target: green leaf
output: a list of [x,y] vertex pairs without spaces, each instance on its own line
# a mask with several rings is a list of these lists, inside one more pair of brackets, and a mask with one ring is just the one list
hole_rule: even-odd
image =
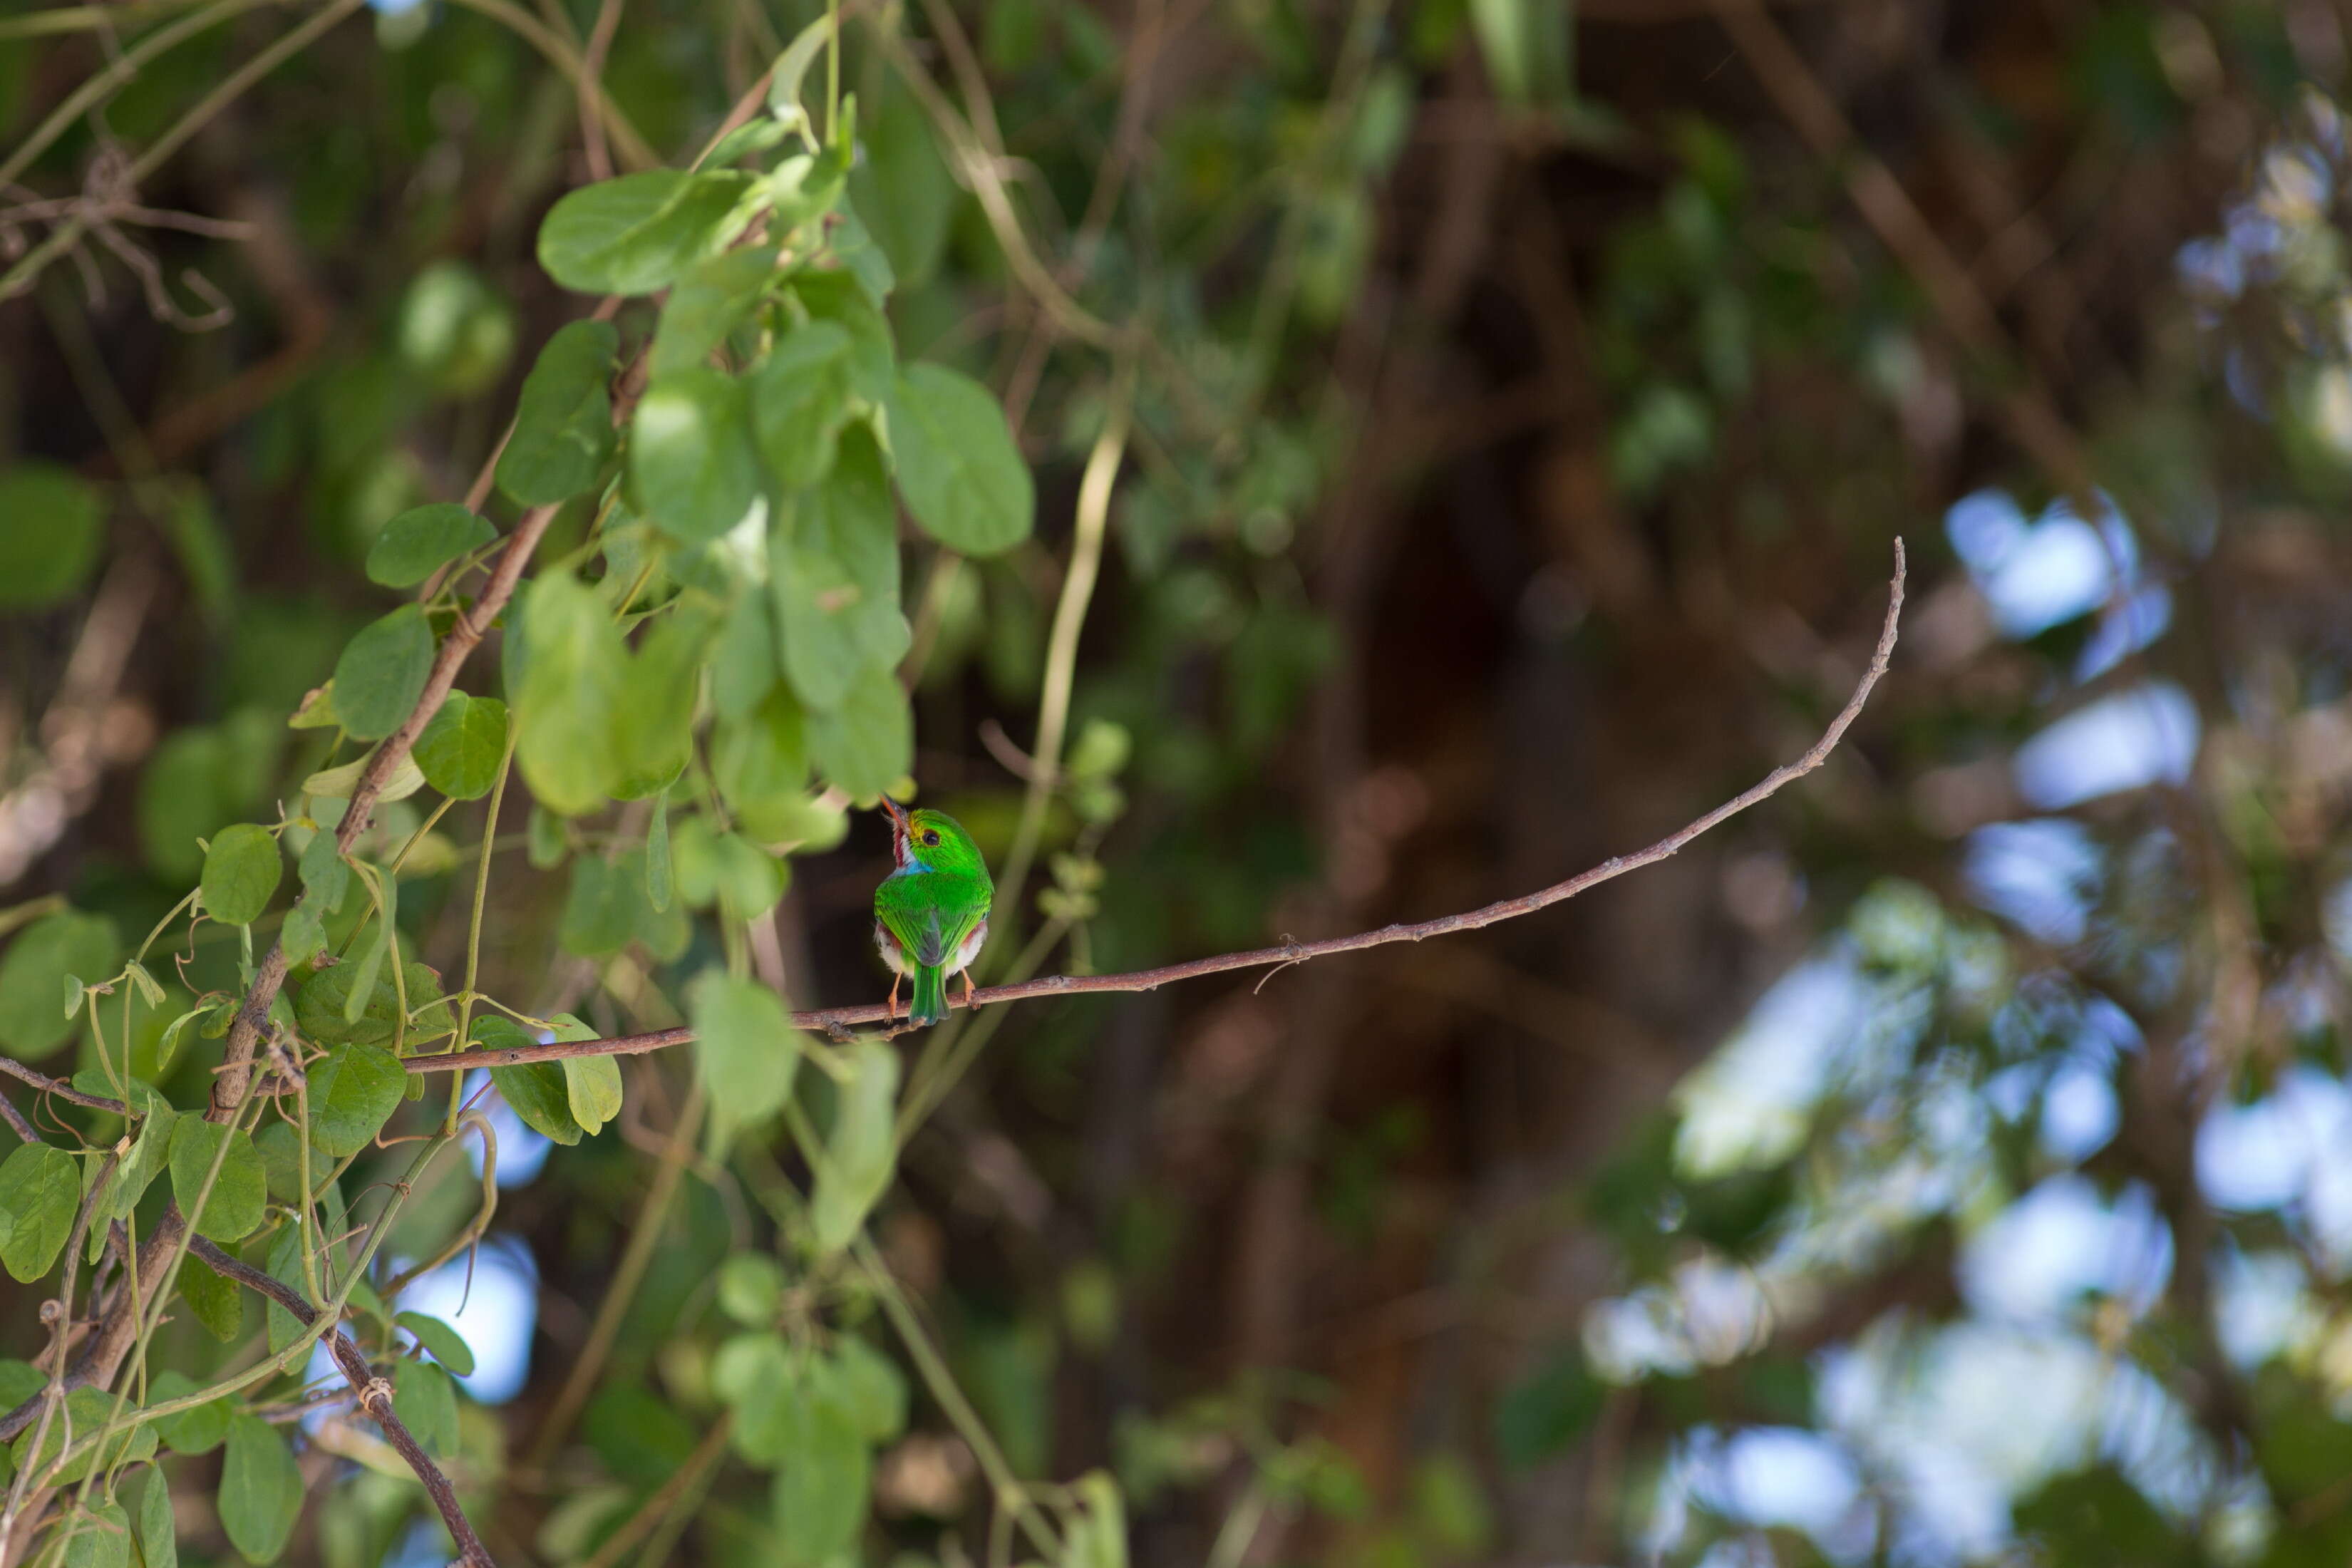
[[583,957],[604,957],[620,952],[636,933],[645,899],[643,860],[633,856],[612,863],[593,855],[574,860],[569,890],[557,938],[563,951]]
[[833,33],[829,19],[822,16],[805,26],[779,55],[770,75],[767,100],[771,114],[782,124],[808,132],[813,121],[801,102],[802,86],[808,70],[823,52]]
[[832,322],[845,331],[851,339],[850,384],[857,395],[878,406],[889,401],[897,377],[897,352],[889,322],[851,271],[805,269],[794,276],[792,288],[814,321]]
[[623,1103],[623,1083],[617,1061],[609,1055],[564,1058],[561,1064],[565,1074],[569,1109],[586,1134],[594,1136],[604,1125],[616,1118]]
[[85,1513],[69,1517],[62,1528],[67,1531],[63,1568],[130,1568],[131,1542],[131,1523],[127,1512],[120,1503],[106,1502],[94,1505]]
[[0,1165],[0,1262],[13,1279],[26,1284],[46,1275],[70,1236],[81,1196],[80,1173],[76,1160],[63,1150],[45,1143],[21,1144]]
[[586,321],[570,323],[551,336],[521,388],[513,430],[495,470],[499,489],[525,506],[554,505],[593,488],[617,438],[612,424],[609,385],[619,345],[616,329],[608,321]]
[[72,1021],[60,1015],[59,999],[68,974],[95,979],[113,973],[121,960],[121,944],[114,922],[105,917],[68,910],[47,915],[20,931],[0,963],[0,1041],[14,1056],[37,1058],[48,1054],[73,1034]]
[[142,1568],[177,1568],[178,1560],[175,1524],[169,1481],[160,1463],[151,1466],[140,1488],[140,1502],[135,1525]]
[[[361,775],[371,759],[364,756],[336,767],[319,771],[305,777],[299,785],[301,793],[320,800],[348,800],[355,791]],[[377,797],[379,804],[386,804],[405,798],[423,787],[425,781],[412,756],[404,756],[388,776]]]
[[719,630],[717,618],[707,611],[685,605],[660,616],[627,664],[614,742],[624,782],[615,793],[622,798],[641,798],[667,787],[681,773],[691,755],[703,656]]
[[[195,1233],[218,1242],[234,1242],[251,1233],[262,1222],[267,1196],[267,1173],[259,1155],[245,1131],[231,1131],[194,1115],[181,1116],[170,1144],[169,1162],[174,1196],[184,1213],[194,1215]],[[195,1203],[217,1155],[220,1167],[200,1215]],[[226,1153],[219,1153],[224,1139],[227,1143]]]
[[702,543],[721,536],[740,523],[760,494],[761,470],[751,442],[745,392],[739,382],[709,367],[691,366],[653,382],[645,391],[632,422],[629,458],[630,497],[635,509],[684,544]]
[[811,755],[823,775],[856,800],[875,798],[908,772],[912,760],[912,717],[905,692],[889,668],[877,666],[866,668],[851,686],[835,710],[808,715],[807,732]]
[[667,790],[656,797],[648,828],[645,855],[646,900],[656,912],[667,912],[675,900],[675,879],[668,826],[668,795]]
[[602,806],[622,777],[614,741],[629,657],[601,595],[567,572],[540,577],[528,596],[524,632],[530,650],[514,715],[518,729],[517,761],[534,794],[551,811],[576,816]]
[[[194,1455],[211,1451],[224,1441],[234,1405],[225,1394],[174,1415],[158,1417],[154,1423],[163,1445],[177,1454]],[[193,1394],[203,1386],[189,1375],[173,1368],[158,1372],[149,1382],[150,1405],[159,1405]],[[182,1275],[184,1281],[189,1271],[184,1264]]]
[[997,401],[980,383],[941,365],[922,363],[908,367],[899,376],[888,405],[889,433],[898,484],[911,513],[937,540],[969,556],[982,557],[1003,552],[1029,536],[1034,523],[1034,499],[1032,479]]
[[869,1342],[854,1334],[845,1334],[835,1342],[832,1363],[835,1384],[866,1441],[877,1446],[894,1439],[905,1428],[908,1402],[908,1383],[897,1364]]
[[712,1361],[711,1386],[736,1416],[730,1438],[740,1455],[752,1464],[770,1468],[794,1458],[789,1447],[794,1434],[794,1407],[806,1396],[790,1352],[776,1332],[739,1334],[723,1344]]
[[217,1499],[217,1513],[229,1541],[250,1563],[264,1564],[274,1561],[283,1551],[299,1514],[306,1491],[301,1474],[283,1438],[274,1426],[249,1414],[237,1414],[230,1422]]
[[413,710],[429,676],[435,654],[435,638],[420,607],[413,604],[398,608],[362,629],[344,648],[334,671],[336,710],[348,733],[361,740],[378,740],[392,733]]
[[802,710],[787,690],[778,686],[751,715],[739,721],[719,720],[714,726],[709,747],[711,775],[729,808],[748,818],[751,832],[760,833],[757,818],[797,801],[808,780],[808,763]]
[[898,279],[910,289],[926,282],[937,268],[945,246],[959,189],[934,141],[929,120],[911,93],[893,81],[862,138],[866,157],[848,177],[849,195]]
[[68,1022],[78,1016],[87,993],[87,986],[78,975],[68,973],[63,981],[63,1013]]
[[488,794],[494,785],[505,754],[509,713],[502,700],[453,690],[419,735],[412,754],[428,784],[453,800],[473,800]]
[[109,1178],[108,1187],[95,1210],[93,1223],[101,1226],[113,1220],[127,1217],[168,1163],[169,1148],[180,1115],[161,1096],[151,1094],[135,1139]]
[[838,1399],[820,1392],[814,1396],[785,1402],[789,1426],[772,1489],[773,1524],[784,1561],[797,1568],[820,1568],[853,1548],[867,1513],[871,1456],[853,1417]]
[[[304,1279],[301,1228],[293,1223],[281,1224],[272,1239],[263,1271],[291,1289],[298,1297],[308,1300]],[[266,1341],[272,1354],[283,1353],[300,1339],[308,1327],[286,1308],[273,1300],[265,1301]]]
[[[68,1428],[77,1445],[115,1420],[115,1394],[86,1385],[68,1393],[62,1415],[51,1419],[37,1457],[32,1448],[37,1426],[18,1436],[11,1452],[18,1472],[29,1467],[45,1470],[64,1454]],[[46,1479],[61,1487],[78,1482],[92,1469],[142,1462],[152,1458],[158,1445],[153,1426],[142,1423],[89,1449]],[[121,1415],[130,1419],[140,1407],[127,1401]]]
[[834,258],[856,279],[863,291],[878,309],[884,307],[898,280],[888,257],[877,242],[845,195],[836,207],[839,223],[831,235],[828,247]]
[[846,329],[833,321],[814,320],[778,341],[766,358],[748,377],[753,431],[761,456],[777,482],[789,490],[818,483],[832,468],[836,436],[851,416],[853,342]]
[[401,512],[385,524],[370,547],[364,569],[370,580],[388,588],[404,589],[420,584],[446,563],[497,539],[497,531],[490,523],[457,503],[432,503]]
[[218,1341],[226,1344],[238,1337],[242,1327],[243,1304],[236,1284],[216,1273],[200,1259],[190,1255],[185,1258],[177,1279],[177,1289],[200,1324]]
[[787,864],[741,836],[718,833],[700,816],[686,817],[676,833],[677,883],[682,900],[688,906],[704,910],[723,900],[735,919],[751,919],[764,913],[781,899],[788,882]]
[[778,679],[780,672],[768,591],[762,587],[751,587],[739,594],[729,611],[710,661],[712,707],[718,717],[738,720],[756,707]]
[[396,1058],[377,1046],[352,1042],[336,1048],[310,1072],[308,1094],[313,1143],[327,1155],[339,1159],[363,1150],[403,1102],[408,1074]]
[[850,1079],[842,1089],[835,1123],[814,1181],[810,1214],[820,1251],[829,1254],[845,1247],[857,1235],[868,1212],[888,1185],[895,1169],[894,1114],[899,1069],[898,1053],[885,1043],[861,1038],[849,1047]]
[[199,887],[204,911],[224,924],[244,926],[260,918],[281,880],[283,869],[278,840],[268,829],[253,824],[237,824],[223,829],[214,837],[206,852]]
[[[381,1046],[394,1039],[400,1016],[399,997],[390,973],[363,973],[362,963],[340,963],[319,972],[301,985],[295,1003],[296,1022],[303,1035],[326,1046],[352,1041]],[[455,1029],[454,1016],[443,997],[438,974],[422,963],[410,959],[401,966],[410,1008],[416,1015],[405,1032],[410,1046]],[[349,1016],[353,988],[363,981],[371,983],[356,1018]]]
[[341,854],[333,832],[322,829],[313,834],[298,858],[298,874],[306,892],[306,902],[315,903],[320,912],[330,914],[341,911],[352,876]]
[[1129,1568],[1128,1531],[1122,1499],[1116,1480],[1106,1471],[1096,1470],[1080,1477],[1072,1489],[1085,1507],[1067,1526],[1058,1568]]
[[0,608],[34,609],[57,604],[80,592],[97,567],[104,538],[105,506],[99,490],[66,468],[47,462],[24,462],[0,472],[0,518],[9,519],[9,526],[0,529]]
[[812,710],[834,709],[866,666],[896,664],[908,647],[909,633],[899,603],[900,566],[896,516],[878,449],[862,426],[850,430],[840,442],[840,460],[824,484],[806,492],[777,520],[771,543],[772,583],[785,669],[794,689]]
[[717,1297],[722,1311],[740,1324],[753,1328],[772,1326],[786,1281],[782,1268],[774,1258],[763,1253],[740,1253],[730,1256],[721,1266],[718,1278]]
[[721,1148],[736,1131],[749,1127],[778,1110],[789,1098],[800,1056],[800,1041],[780,996],[748,980],[732,979],[715,970],[703,973],[688,989],[689,1009],[696,1035],[696,1061],[712,1106],[712,1142]]
[[[526,1126],[565,1146],[577,1145],[584,1132],[570,1110],[569,1080],[561,1062],[538,1062],[519,1065],[493,1066],[488,1070],[496,1088]],[[536,1045],[537,1039],[508,1017],[488,1016],[475,1019],[469,1035],[476,1043],[493,1050]]]
[[403,1359],[394,1371],[394,1413],[430,1456],[446,1459],[457,1451],[459,1434],[458,1410],[454,1386],[441,1366]]
[[410,1332],[421,1347],[453,1373],[461,1377],[470,1375],[476,1368],[475,1358],[467,1342],[454,1329],[438,1319],[413,1311],[401,1311],[394,1319],[395,1324]]
[[656,170],[623,176],[577,189],[557,201],[541,227],[537,247],[541,266],[562,287],[583,293],[632,295],[652,293],[667,286],[692,261],[719,250],[734,237],[729,216],[752,181],[748,173],[714,169],[691,174],[673,170]]
[[677,371],[700,366],[752,310],[776,277],[777,252],[774,246],[751,246],[728,252],[691,266],[676,281],[663,308],[647,361],[649,376],[657,380]]

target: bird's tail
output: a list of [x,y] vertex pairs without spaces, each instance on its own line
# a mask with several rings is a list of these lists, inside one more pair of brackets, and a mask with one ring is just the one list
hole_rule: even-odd
[[918,1026],[934,1025],[944,1021],[948,1012],[945,993],[945,974],[942,966],[918,964],[915,969],[908,1021]]

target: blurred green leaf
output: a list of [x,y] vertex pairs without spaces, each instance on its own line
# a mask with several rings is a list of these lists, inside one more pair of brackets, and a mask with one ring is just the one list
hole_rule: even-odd
[[522,387],[511,434],[497,465],[496,480],[502,492],[524,505],[552,505],[593,488],[615,444],[608,387],[618,350],[618,333],[608,321],[589,321],[568,323],[550,337]]
[[719,248],[730,237],[724,222],[751,182],[748,174],[735,170],[710,170],[690,174],[670,169],[628,174],[572,191],[555,204],[539,231],[538,254],[541,266],[560,285],[582,293],[634,295],[651,293],[667,286],[691,262]]
[[105,504],[99,491],[67,469],[47,462],[23,462],[0,471],[0,517],[9,521],[0,531],[0,607],[39,610],[79,594],[97,567],[104,539]]
[[900,374],[889,402],[889,430],[899,487],[913,515],[937,540],[966,555],[983,557],[1003,552],[1029,536],[1034,521],[1034,496],[1028,467],[1014,444],[1002,407],[985,387],[957,372],[937,364],[918,363]]

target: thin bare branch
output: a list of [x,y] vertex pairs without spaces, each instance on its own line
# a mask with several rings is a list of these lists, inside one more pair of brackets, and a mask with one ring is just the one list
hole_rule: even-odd
[[[1906,549],[1898,537],[1887,612],[1871,661],[1851,697],[1813,746],[1748,789],[1646,848],[1611,859],[1549,888],[1473,910],[1329,939],[1222,954],[1143,971],[1105,975],[1055,975],[978,990],[970,1004],[977,1005],[1052,996],[1150,991],[1170,984],[1239,970],[1295,965],[1323,957],[1483,928],[1538,911],[1639,868],[1670,858],[1695,839],[1822,766],[1840,742],[1887,668],[1898,635],[1906,576]],[[687,1043],[695,1037],[690,1028],[679,1027],[631,1036],[413,1058],[405,1063],[411,1072],[427,1073],[599,1056],[640,1054]],[[794,1027],[836,1034],[887,1020],[881,1004],[793,1013]]]
[[66,1081],[50,1078],[31,1068],[9,1058],[0,1058],[0,1072],[17,1079],[43,1092],[85,1107],[121,1114],[127,1114],[126,1107],[121,1101],[80,1091]]

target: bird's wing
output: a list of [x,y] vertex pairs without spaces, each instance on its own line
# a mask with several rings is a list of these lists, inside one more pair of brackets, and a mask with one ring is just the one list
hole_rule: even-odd
[[936,905],[929,911],[919,944],[919,959],[925,964],[948,966],[978,925],[987,917],[986,904],[967,904],[959,911],[951,911]]

